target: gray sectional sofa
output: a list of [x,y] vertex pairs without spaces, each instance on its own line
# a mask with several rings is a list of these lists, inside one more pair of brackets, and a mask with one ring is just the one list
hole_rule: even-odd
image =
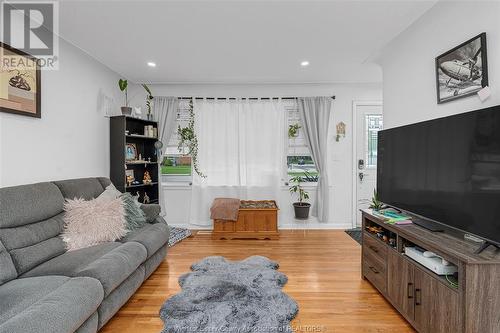
[[111,182],[106,178],[85,178],[4,188],[0,188],[0,333],[44,332],[96,332],[112,317],[159,265],[166,255],[170,228],[160,216],[157,221],[131,233],[118,242],[111,242],[66,253],[64,241],[59,236],[63,228],[63,206],[65,198],[82,197],[87,200],[97,197]]

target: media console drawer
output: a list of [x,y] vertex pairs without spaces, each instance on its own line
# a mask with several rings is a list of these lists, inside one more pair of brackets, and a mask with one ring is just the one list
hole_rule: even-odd
[[385,261],[387,257],[387,252],[388,250],[387,245],[369,235],[366,234],[366,232],[363,232],[363,246],[367,253],[369,252],[374,254],[376,256]]
[[387,276],[386,261],[381,260],[371,253],[367,252],[363,257],[363,273],[366,278],[375,286],[381,291],[385,293],[386,289]]

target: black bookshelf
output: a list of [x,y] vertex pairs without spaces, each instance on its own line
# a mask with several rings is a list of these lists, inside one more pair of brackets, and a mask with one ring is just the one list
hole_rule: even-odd
[[[139,192],[139,201],[143,202],[145,192],[150,197],[150,203],[158,203],[159,195],[160,178],[158,161],[154,144],[158,139],[144,135],[144,126],[151,125],[157,129],[159,124],[155,121],[140,119],[127,116],[114,116],[110,118],[110,179],[119,191],[124,192],[128,192],[135,196]],[[143,162],[127,161],[125,156],[126,146],[127,143],[134,143],[137,148],[137,153],[142,155]],[[126,180],[126,170],[133,170],[135,179],[141,184],[128,186]],[[152,180],[152,184],[146,184],[142,183],[145,170],[149,172]]]

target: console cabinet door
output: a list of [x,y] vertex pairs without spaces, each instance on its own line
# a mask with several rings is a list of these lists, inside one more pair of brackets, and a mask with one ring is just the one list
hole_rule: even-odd
[[414,269],[415,293],[415,324],[420,333],[452,333],[461,332],[459,325],[459,297],[457,292],[446,286],[435,278],[416,267]]
[[403,315],[412,320],[414,319],[414,290],[413,265],[400,254],[392,250],[388,250],[388,266],[387,270],[388,274],[388,278],[387,289],[389,298]]

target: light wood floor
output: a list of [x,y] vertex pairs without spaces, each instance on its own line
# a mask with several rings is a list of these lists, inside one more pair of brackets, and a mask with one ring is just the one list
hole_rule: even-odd
[[226,240],[214,241],[207,235],[198,234],[181,242],[170,249],[166,259],[157,270],[103,329],[102,332],[160,332],[163,326],[158,313],[163,302],[171,296],[180,291],[177,280],[180,275],[189,271],[190,265],[206,256],[221,255],[233,260],[240,260],[252,255],[263,255],[279,262],[281,271],[285,273],[290,280],[283,290],[299,303],[299,315],[292,323],[296,332],[372,332],[376,333],[387,332],[401,333],[414,332],[406,322],[383,298],[369,283],[361,278],[360,267],[360,246],[342,231],[325,230],[303,231],[282,231],[280,240]]

